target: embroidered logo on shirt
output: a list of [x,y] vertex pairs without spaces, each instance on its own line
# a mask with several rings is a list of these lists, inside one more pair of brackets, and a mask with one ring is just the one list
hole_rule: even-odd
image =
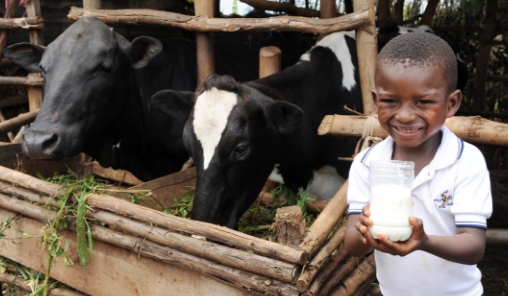
[[446,206],[454,205],[453,204],[453,198],[452,196],[448,194],[448,190],[447,190],[441,194],[440,198],[434,199],[435,202],[439,204],[439,208],[446,208]]

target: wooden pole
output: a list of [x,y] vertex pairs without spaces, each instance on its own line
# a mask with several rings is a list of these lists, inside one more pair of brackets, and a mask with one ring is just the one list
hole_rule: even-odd
[[340,282],[354,270],[357,265],[358,259],[359,258],[350,256],[330,277],[328,281],[324,284],[320,290],[319,290],[317,295],[322,296],[328,296],[335,286]]
[[[17,8],[19,4],[20,0],[4,0],[8,2],[8,6],[4,16],[5,19],[12,18],[14,17]],[[0,58],[2,58],[3,51],[5,48],[7,41],[7,39],[10,33],[10,30],[4,29],[0,32]]]
[[[467,117],[455,116],[446,120],[444,125],[450,129],[454,134],[466,141],[474,143],[508,147],[508,124],[484,119],[478,116]],[[365,116],[326,115],[318,129],[318,135],[335,135],[355,137],[362,137],[363,131],[367,117]],[[386,138],[388,135],[379,124],[374,128],[372,136],[382,138]]]
[[[372,91],[375,87],[374,74],[375,65],[378,51],[377,46],[377,36],[375,24],[375,16],[371,16],[369,25],[356,29],[356,40],[357,48],[359,73],[362,93],[363,111],[364,114],[369,115],[375,111],[375,107],[372,98]],[[356,13],[365,9],[374,9],[375,5],[375,0],[354,0],[354,9]]]
[[[5,117],[3,113],[0,108],[0,124],[5,121],[6,121]],[[7,135],[8,137],[10,142],[12,142],[14,138],[14,136],[10,130],[8,133],[7,131]]]
[[281,69],[281,51],[278,47],[274,46],[264,47],[260,49],[259,58],[260,56],[259,65],[259,77],[262,78],[271,75],[280,71]]
[[488,229],[487,232],[487,244],[499,244],[508,245],[508,230],[506,229]]
[[485,94],[486,78],[492,45],[492,43],[488,43],[497,35],[497,25],[499,17],[499,0],[486,0],[485,15],[483,23],[483,29],[481,41],[477,55],[475,76],[472,95],[473,101],[473,109],[477,111],[483,111],[485,107]]
[[14,118],[5,121],[0,123],[0,134],[7,133],[5,132],[11,131],[24,125],[30,123],[34,121],[38,113],[38,109],[37,111],[21,114]]
[[[38,86],[28,86],[27,90],[29,102],[29,111],[32,112],[41,108],[43,98],[43,94],[42,87]],[[28,17],[37,18],[41,18],[41,11],[40,4],[39,0],[29,0],[26,5],[26,9]],[[34,44],[43,46],[44,44],[42,31],[38,29],[29,29],[29,38],[31,43]],[[28,76],[29,79],[42,79],[42,73],[30,73]]]
[[11,97],[3,99],[0,102],[0,110],[5,108],[10,107],[21,105],[28,103],[28,98],[26,95],[22,94],[23,95],[18,95]]
[[339,31],[350,30],[370,23],[370,18],[375,18],[375,9],[370,9],[330,19],[318,19],[290,16],[283,16],[259,19],[237,18],[222,18],[218,19],[201,16],[191,16],[175,13],[144,9],[95,10],[86,10],[76,7],[72,7],[67,17],[72,20],[76,20],[82,17],[94,16],[107,23],[151,24],[176,27],[187,30],[201,32],[228,32],[247,31],[251,32],[294,31],[312,33],[321,33],[325,34]]
[[337,10],[335,2],[335,0],[320,0],[320,18],[322,19],[333,18],[337,16]]
[[348,205],[346,196],[347,194],[348,182],[347,180],[324,209],[310,228],[308,234],[298,248],[308,254],[312,258],[316,252],[320,249],[323,243],[339,220],[343,215]]
[[316,295],[319,291],[328,278],[348,256],[346,249],[342,247],[328,260],[326,265],[321,269],[318,272],[314,280],[308,289],[303,295],[306,296],[312,295]]
[[439,0],[428,0],[427,3],[427,5],[420,22],[420,25],[426,25],[430,27],[432,26],[432,20],[434,16]]
[[[215,72],[215,62],[214,41],[214,37],[213,33],[196,33],[197,59],[198,73],[197,82],[198,80],[198,85],[202,85],[206,77],[210,74]],[[205,16],[210,18],[214,18],[214,0],[195,0],[194,2],[195,12],[196,16]]]
[[342,296],[351,295],[355,293],[357,289],[370,279],[372,283],[372,277],[375,273],[375,264],[374,253],[371,253],[368,257],[364,259],[358,268],[354,271],[346,279],[342,281],[342,285],[341,285],[333,291],[328,295],[335,296]]
[[314,258],[306,266],[304,270],[301,274],[296,283],[296,286],[299,292],[304,292],[309,286],[309,285],[314,279],[317,274],[321,269],[322,266],[327,262],[331,255],[333,251],[335,251],[344,240],[346,228],[345,224],[336,231],[324,246],[325,247],[321,248]]
[[[100,195],[92,194],[87,197],[87,205],[106,210],[135,219],[177,231],[180,231],[209,238],[213,240],[220,241],[228,245],[243,248],[268,257],[291,263],[300,264],[304,264],[307,260],[308,256],[305,252],[289,247],[250,236],[240,232],[225,227],[203,222],[186,219],[166,214],[159,211],[139,206],[120,199],[105,195]],[[0,166],[0,180],[30,189],[49,196],[56,196],[64,194],[63,189],[59,186],[19,172]]]
[[378,1],[377,10],[378,28],[384,28],[388,26],[390,22],[390,5],[391,1],[389,0],[380,0]]
[[0,77],[0,85],[3,84],[19,85],[34,86],[42,86],[43,84],[43,78],[41,77],[37,77],[28,75],[30,76],[26,77]]
[[26,17],[24,18],[2,19],[0,19],[0,29],[7,29],[9,30],[17,28],[28,29],[42,29],[43,27],[43,23],[42,18],[38,17]]
[[396,4],[395,5],[395,13],[396,23],[398,26],[402,26],[404,21],[403,17],[404,5],[404,0],[397,0]]
[[83,8],[86,9],[100,9],[101,7],[101,0],[83,0]]

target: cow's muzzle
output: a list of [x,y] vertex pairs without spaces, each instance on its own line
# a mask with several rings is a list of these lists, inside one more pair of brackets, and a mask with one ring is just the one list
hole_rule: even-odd
[[26,156],[32,159],[52,159],[59,158],[62,156],[55,155],[55,151],[57,147],[59,136],[55,133],[49,133],[35,132],[28,129],[23,135],[21,145],[22,153]]

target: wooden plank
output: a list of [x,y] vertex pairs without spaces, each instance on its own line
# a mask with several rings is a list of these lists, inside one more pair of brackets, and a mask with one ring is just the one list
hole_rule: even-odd
[[[60,231],[59,233],[69,241],[69,251],[70,257],[75,263],[73,267],[66,267],[61,258],[57,259],[51,269],[51,277],[89,295],[208,295],[212,296],[233,295],[254,295],[251,292],[197,272],[182,266],[167,264],[151,259],[140,257],[133,253],[98,241],[94,242],[93,254],[89,259],[89,267],[84,267],[78,264],[76,239],[74,233],[70,231]],[[46,253],[43,249],[42,242],[37,238],[16,240],[17,244],[5,239],[0,240],[0,255],[8,258],[33,269],[44,272],[46,265],[45,261]],[[11,227],[4,232],[8,238],[16,238],[19,230],[34,236],[39,236],[44,224],[28,218],[21,217],[13,223]],[[0,208],[0,222],[16,214]]]
[[44,177],[50,177],[56,174],[64,174],[68,173],[68,170],[76,171],[79,157],[65,158],[59,161],[51,160],[32,160],[24,156],[21,152],[21,145],[19,144],[13,144],[5,145],[0,147],[0,165],[8,168],[17,170],[32,176],[42,175]]
[[172,207],[174,203],[174,197],[179,199],[193,189],[196,185],[196,171],[195,166],[184,171],[179,172],[155,179],[129,188],[133,190],[151,190],[152,196],[157,202],[155,203],[149,200],[144,200],[140,202],[140,204],[148,207],[157,209],[159,204],[166,208]]

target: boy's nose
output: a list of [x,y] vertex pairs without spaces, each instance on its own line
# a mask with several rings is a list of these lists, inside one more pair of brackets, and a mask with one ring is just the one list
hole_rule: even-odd
[[399,111],[396,116],[396,119],[401,122],[410,122],[416,119],[416,114],[408,107],[401,107],[399,110]]

